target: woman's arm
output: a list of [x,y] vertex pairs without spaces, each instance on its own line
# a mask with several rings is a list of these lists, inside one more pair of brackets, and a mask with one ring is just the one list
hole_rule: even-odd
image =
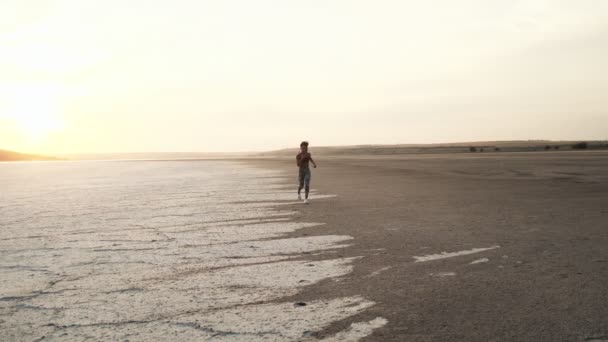
[[315,162],[312,158],[312,155],[309,155],[310,162],[312,163],[314,168],[317,168],[317,164]]

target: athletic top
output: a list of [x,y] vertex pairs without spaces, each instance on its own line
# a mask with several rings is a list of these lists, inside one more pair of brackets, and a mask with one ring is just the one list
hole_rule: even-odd
[[301,169],[308,169],[309,167],[309,163],[312,159],[312,157],[310,153],[304,153],[300,152],[296,157],[297,166]]

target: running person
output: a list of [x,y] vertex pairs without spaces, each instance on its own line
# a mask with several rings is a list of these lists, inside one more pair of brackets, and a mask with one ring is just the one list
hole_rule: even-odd
[[304,187],[305,191],[305,196],[304,203],[308,204],[308,198],[309,194],[310,186],[311,173],[309,167],[309,162],[312,163],[314,168],[318,167],[317,166],[311,155],[308,151],[308,147],[309,143],[307,141],[303,141],[300,145],[301,152],[297,154],[296,159],[297,165],[299,169],[298,180],[299,180],[298,195],[298,199],[301,200],[301,191]]

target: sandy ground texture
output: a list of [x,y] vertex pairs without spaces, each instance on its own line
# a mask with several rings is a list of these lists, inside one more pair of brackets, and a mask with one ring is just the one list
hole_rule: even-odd
[[[313,170],[312,186],[325,193],[337,194],[335,198],[312,200],[310,205],[298,204],[295,221],[327,223],[293,232],[293,237],[324,234],[353,236],[352,245],[340,251],[342,257],[363,257],[354,261],[353,272],[306,287],[295,296],[292,301],[302,301],[360,296],[376,303],[373,307],[333,324],[315,335],[319,339],[349,328],[353,322],[369,322],[378,317],[384,317],[389,323],[371,333],[364,341],[608,341],[608,152],[552,152],[548,153],[508,153],[386,157],[316,158],[320,168]],[[275,159],[270,158],[249,161],[256,165],[286,170],[297,174],[293,158]]]

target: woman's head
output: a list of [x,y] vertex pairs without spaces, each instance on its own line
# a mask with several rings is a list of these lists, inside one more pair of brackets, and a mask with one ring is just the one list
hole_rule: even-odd
[[307,151],[309,143],[306,141],[302,141],[300,145],[301,152],[302,151]]

